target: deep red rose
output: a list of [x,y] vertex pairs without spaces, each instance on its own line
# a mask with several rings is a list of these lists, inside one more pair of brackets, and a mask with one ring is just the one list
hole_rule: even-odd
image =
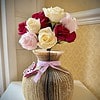
[[26,26],[26,22],[21,22],[23,23],[19,23],[18,30],[19,31],[18,34],[21,35],[25,34],[27,31],[26,27],[24,26]]
[[49,20],[50,22],[49,18],[48,18],[45,16],[43,11],[36,13],[32,15],[32,18],[40,19],[41,27],[42,28],[48,27],[49,25]]
[[70,33],[70,31],[61,24],[59,24],[55,26],[54,31],[58,41],[64,41],[69,42],[69,43],[74,41],[76,37],[76,33],[74,32]]

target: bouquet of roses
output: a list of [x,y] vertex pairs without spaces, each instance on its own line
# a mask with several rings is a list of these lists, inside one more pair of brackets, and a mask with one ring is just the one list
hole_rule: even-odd
[[23,48],[29,50],[33,50],[37,48],[38,47],[42,48],[43,49],[49,49],[51,48],[58,43],[62,43],[60,42],[64,41],[69,43],[74,41],[76,37],[76,33],[75,32],[77,28],[77,24],[76,19],[72,17],[69,13],[64,12],[64,9],[59,8],[61,7],[56,7],[52,8],[52,7],[50,8],[43,8],[43,10],[39,12],[33,14],[32,17],[25,21],[26,22],[19,23],[19,27],[18,28],[19,32],[18,32],[21,37],[19,41],[19,42]]

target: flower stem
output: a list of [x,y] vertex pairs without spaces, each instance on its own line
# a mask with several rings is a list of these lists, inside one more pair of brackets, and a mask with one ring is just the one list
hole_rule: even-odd
[[49,54],[48,57],[49,55],[48,61],[50,61],[50,54],[51,48],[47,49],[48,52],[49,50]]

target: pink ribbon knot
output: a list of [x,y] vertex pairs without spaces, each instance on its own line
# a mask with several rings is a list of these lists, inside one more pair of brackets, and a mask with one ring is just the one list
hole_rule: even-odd
[[41,78],[42,74],[46,71],[48,67],[51,67],[55,69],[61,70],[61,69],[57,67],[61,65],[62,64],[58,61],[38,61],[37,66],[41,66],[41,67],[37,74],[36,75],[33,80],[35,80],[33,81],[37,83],[37,81]]
[[38,60],[37,65],[33,62],[29,67],[30,68],[25,69],[23,73],[25,78],[26,76],[27,78],[33,75],[35,75],[33,79],[34,82],[37,83],[37,81],[41,78],[42,74],[46,71],[48,67],[50,67],[63,72],[67,73],[69,73],[60,68],[61,64],[60,61],[39,61]]

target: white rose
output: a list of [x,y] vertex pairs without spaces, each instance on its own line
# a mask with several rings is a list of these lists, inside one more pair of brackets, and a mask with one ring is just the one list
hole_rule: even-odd
[[40,48],[47,49],[51,48],[52,47],[57,43],[57,39],[54,32],[53,33],[50,27],[46,27],[48,28],[44,28],[39,31],[39,37],[38,35],[39,43],[38,44]]
[[26,22],[26,28],[27,28],[29,32],[35,33],[39,33],[38,32],[40,29],[40,25],[41,27],[40,22],[40,20],[38,19],[33,18],[29,18]]
[[62,9],[59,7],[53,7],[55,8],[50,7],[52,8],[46,8],[48,9],[44,8],[43,9],[45,16],[49,18],[52,22],[59,22],[65,15],[64,9]]

